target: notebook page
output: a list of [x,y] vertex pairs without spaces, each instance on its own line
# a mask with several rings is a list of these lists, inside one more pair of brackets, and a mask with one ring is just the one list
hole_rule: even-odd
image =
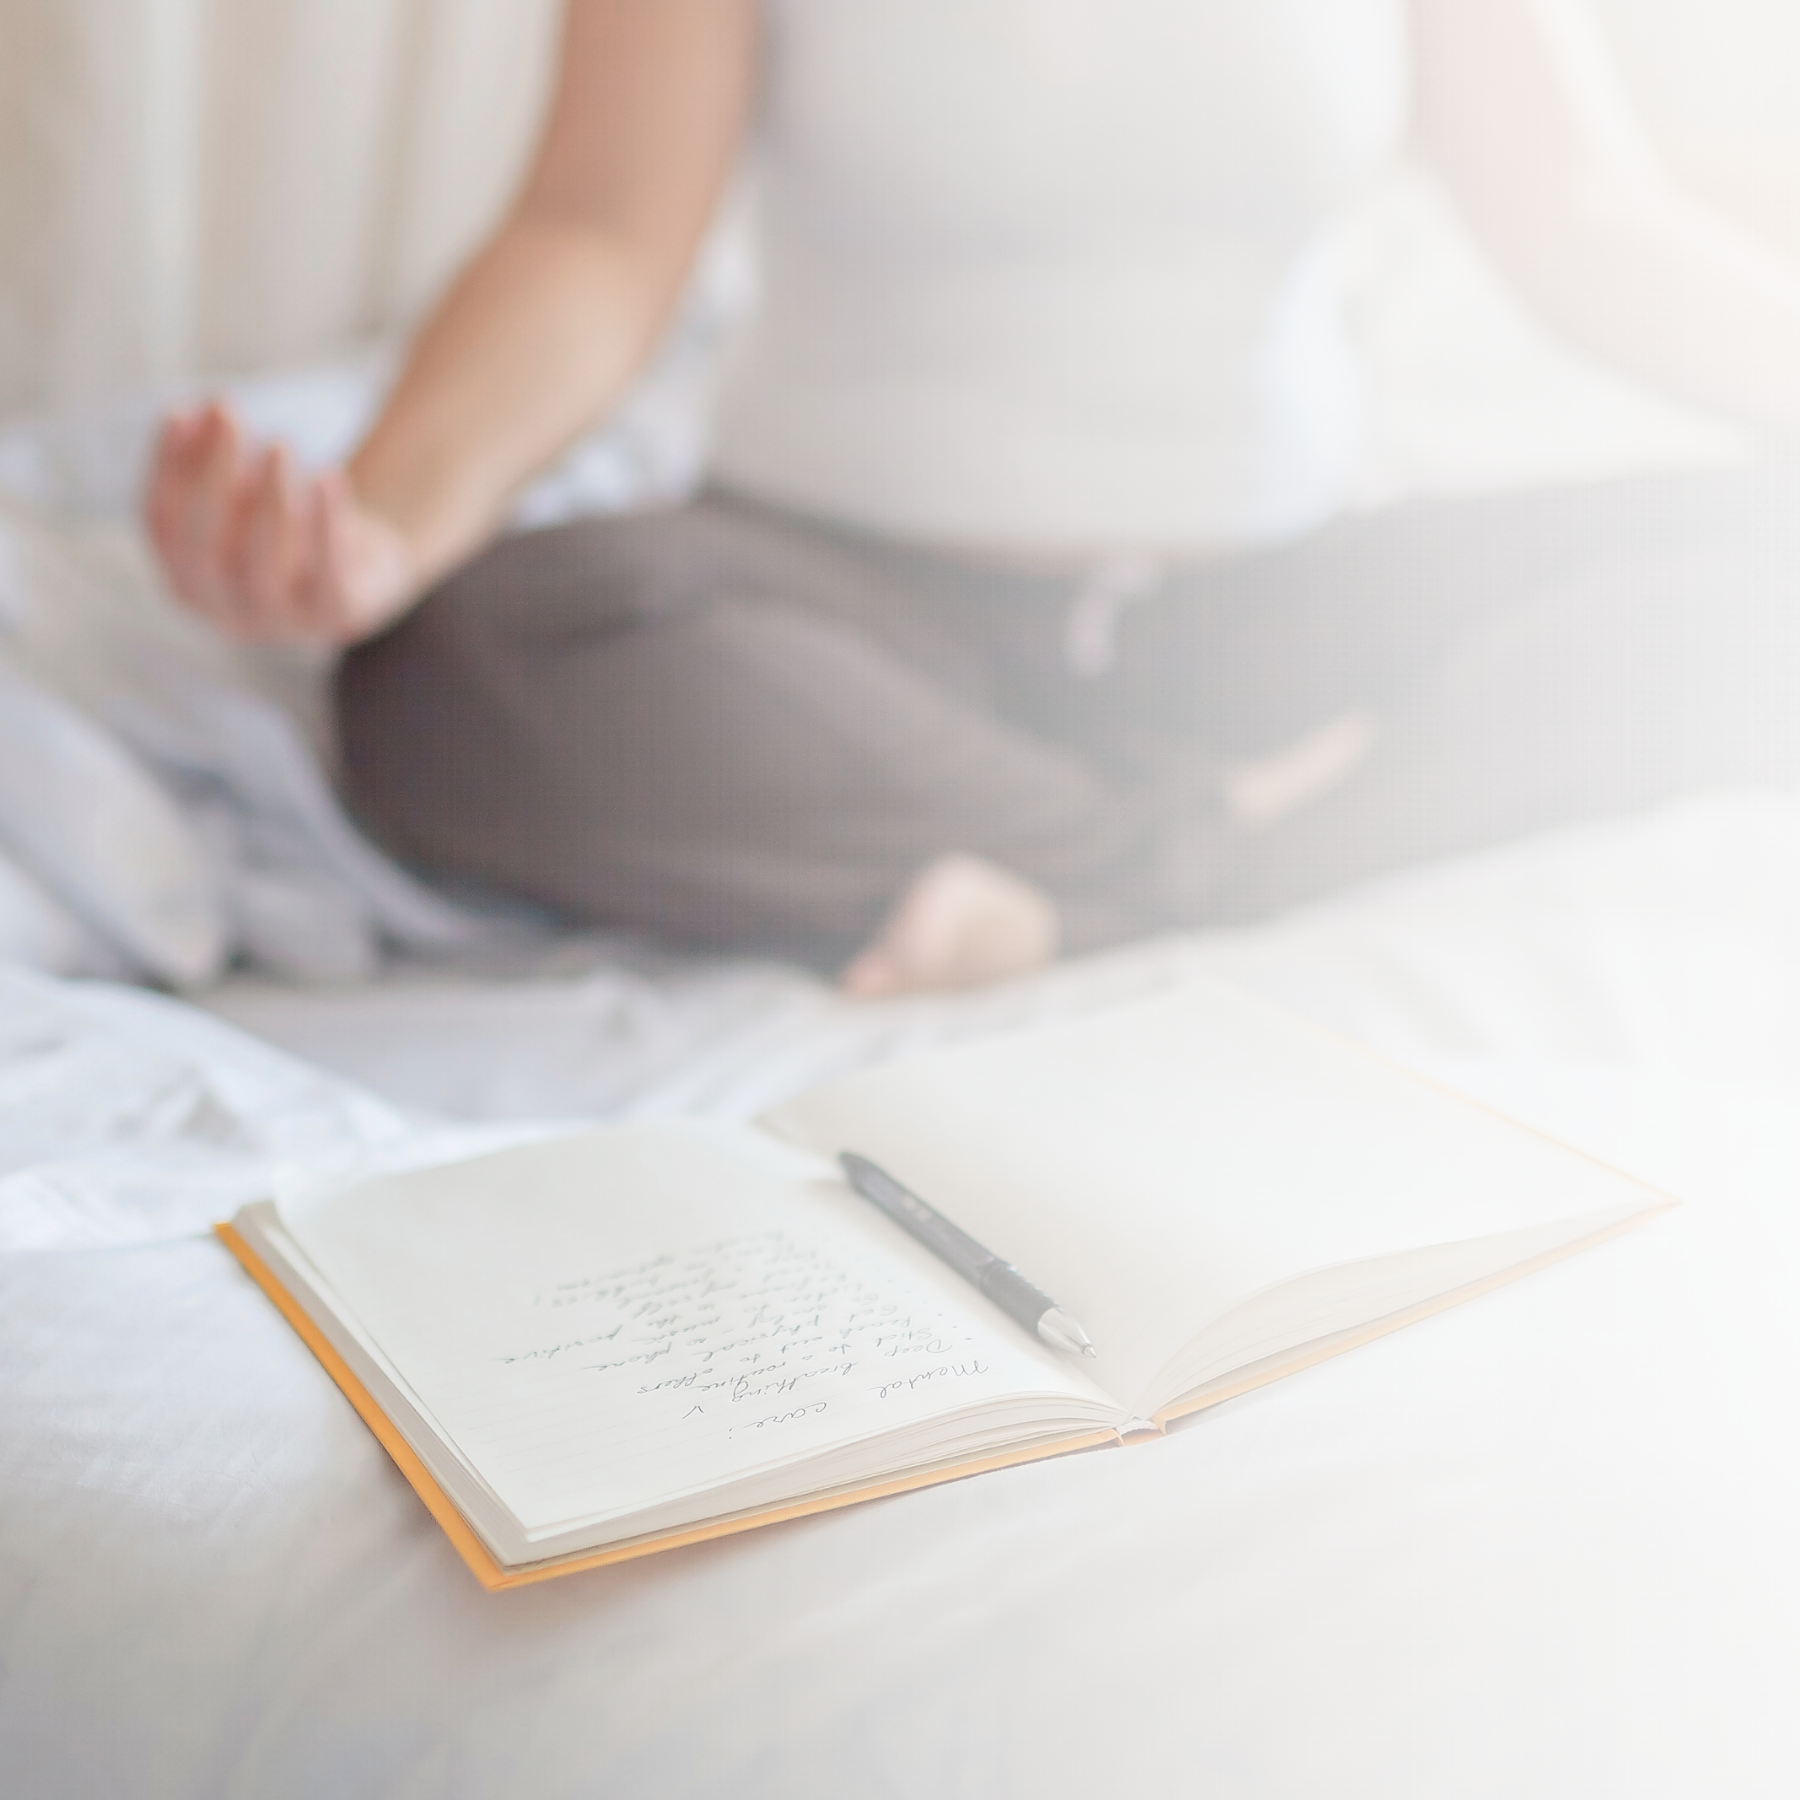
[[937,1265],[888,1254],[834,1184],[808,1183],[814,1167],[773,1149],[668,1128],[631,1127],[519,1148],[451,1167],[392,1176],[282,1214],[287,1228],[356,1319],[527,1533],[542,1534],[581,1520],[607,1520],[881,1433],[915,1437],[925,1446],[957,1416],[1006,1402],[1008,1415],[1095,1419],[1117,1410]]
[[827,1154],[849,1147],[873,1158],[995,1252],[1010,1259],[1082,1321],[1101,1354],[1097,1377],[1131,1406],[1153,1403],[1147,1391],[1158,1371],[1209,1322],[1267,1289],[1316,1270],[1548,1224],[1659,1206],[1665,1197],[1217,983],[1196,984],[1182,993],[1082,1020],[930,1055],[827,1084],[768,1115],[771,1129]]

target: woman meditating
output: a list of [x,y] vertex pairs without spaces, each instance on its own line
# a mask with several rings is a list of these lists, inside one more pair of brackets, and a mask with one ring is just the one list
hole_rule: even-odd
[[[167,423],[147,499],[148,523],[176,594],[231,634],[346,644],[337,690],[347,800],[371,833],[409,862],[676,944],[800,955],[866,996],[979,982],[1159,928],[1247,918],[1379,869],[1720,782],[1800,775],[1800,519],[1785,475],[1706,472],[1344,514],[1359,419],[1333,275],[1334,227],[1408,135],[1425,150],[1496,267],[1549,325],[1617,366],[1780,439],[1800,429],[1800,271],[1668,188],[1640,143],[1579,0],[570,0],[554,107],[515,205],[436,307],[374,427],[343,469],[308,477],[213,404]],[[753,181],[762,293],[721,393],[709,486],[687,506],[494,538],[514,492],[603,416],[658,342],[724,189],[742,163]]]

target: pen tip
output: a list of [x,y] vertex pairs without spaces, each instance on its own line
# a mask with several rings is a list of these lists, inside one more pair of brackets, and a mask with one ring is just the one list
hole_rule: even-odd
[[1097,1352],[1093,1345],[1090,1343],[1083,1346],[1083,1355],[1088,1358],[1097,1359]]

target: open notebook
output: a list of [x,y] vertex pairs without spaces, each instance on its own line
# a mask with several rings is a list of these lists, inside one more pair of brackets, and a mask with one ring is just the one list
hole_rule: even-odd
[[[751,1129],[638,1125],[604,1128],[283,1204],[249,1205],[221,1233],[345,1388],[484,1583],[504,1586],[1035,1457],[1126,1440],[1446,1306],[1608,1234],[1670,1202],[1654,1190],[1218,985],[1086,1019],[922,1057],[818,1087]],[[847,1147],[873,1158],[1062,1303],[1094,1339],[1096,1361],[1063,1356],[1033,1337],[845,1185],[830,1158]]]

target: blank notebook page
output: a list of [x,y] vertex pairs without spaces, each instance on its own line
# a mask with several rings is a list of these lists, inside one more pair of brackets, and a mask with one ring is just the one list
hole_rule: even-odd
[[1178,995],[841,1079],[773,1111],[767,1122],[784,1136],[824,1152],[850,1146],[877,1160],[994,1251],[1009,1258],[1080,1318],[1102,1353],[1107,1386],[1131,1405],[1172,1354],[1203,1325],[1270,1287],[1320,1269],[1587,1217],[1599,1226],[1662,1202],[1662,1197],[1617,1173],[1222,986],[1204,985]]

